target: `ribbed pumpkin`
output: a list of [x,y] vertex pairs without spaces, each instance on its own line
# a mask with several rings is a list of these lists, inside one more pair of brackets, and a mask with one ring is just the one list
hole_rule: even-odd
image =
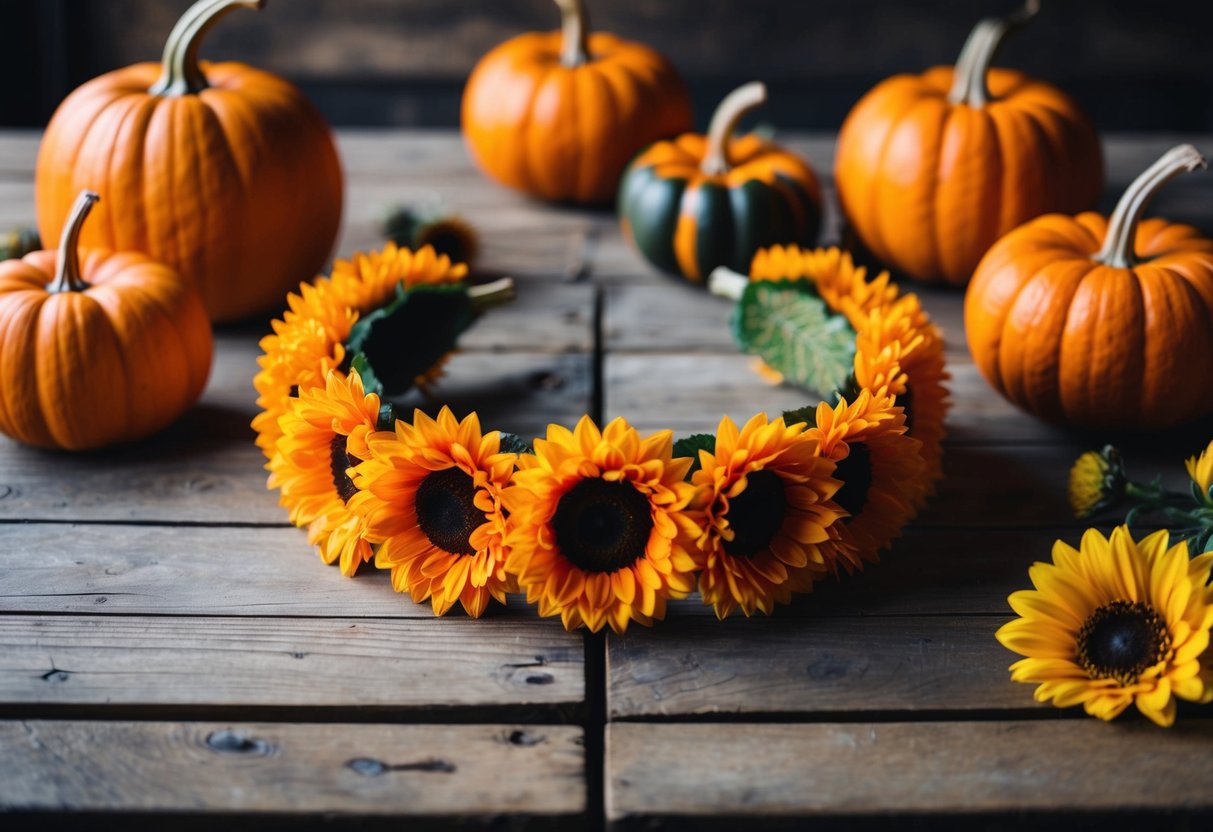
[[759,248],[777,244],[812,246],[816,241],[821,217],[821,191],[813,170],[803,159],[754,135],[732,138],[739,118],[766,100],[765,86],[756,82],[738,88],[723,100],[714,113],[707,136],[690,133],[652,145],[631,164],[620,187],[619,210],[623,233],[647,259],[657,267],[700,284],[719,265],[747,274],[754,254]]
[[983,254],[1000,237],[1031,218],[1049,212],[1073,213],[1092,207],[1098,198],[1103,178],[1100,147],[1093,126],[1069,97],[1053,86],[1008,69],[990,69],[990,63],[1004,36],[1036,13],[1037,2],[1013,18],[983,20],[973,30],[955,67],[935,67],[920,75],[901,74],[880,83],[859,102],[845,120],[838,139],[835,174],[841,204],[850,227],[860,243],[887,266],[920,281],[965,285]]
[[203,304],[194,289],[173,270],[138,253],[77,249],[82,225],[98,196],[84,191],[70,211],[58,251],[40,251],[0,263],[0,431],[21,442],[35,446],[73,450],[93,449],[143,438],[172,423],[198,399],[205,385],[212,359],[212,335]]
[[692,128],[691,106],[686,88],[674,68],[652,48],[605,33],[590,33],[584,0],[556,0],[564,21],[560,32],[523,34],[496,47],[479,61],[467,83],[462,102],[462,130],[475,162],[488,176],[505,185],[546,200],[594,204],[609,203],[615,196],[622,172],[633,156],[649,143]]
[[1109,219],[1095,213],[1040,216],[1000,240],[981,261],[965,298],[965,327],[973,359],[988,382],[1015,404],[1046,419],[1084,427],[1166,428],[1213,411],[1213,242],[1193,227],[1154,219],[1139,221],[1146,205],[1160,186],[1181,172],[1205,165],[1195,148],[1185,145],[1171,150],[1130,185]]
[[231,320],[279,306],[286,292],[322,269],[337,235],[342,205],[342,176],[331,134],[322,117],[297,88],[281,78],[239,63],[198,64],[197,53],[201,38],[223,15],[239,7],[260,8],[262,0],[201,0],[186,11],[169,38],[161,64],[144,63],[109,72],[77,88],[58,108],[43,137],[36,168],[37,217],[41,236],[48,246],[57,245],[71,201],[83,187],[101,191],[107,198],[84,233],[84,245],[142,252],[178,271],[198,286],[212,320]]

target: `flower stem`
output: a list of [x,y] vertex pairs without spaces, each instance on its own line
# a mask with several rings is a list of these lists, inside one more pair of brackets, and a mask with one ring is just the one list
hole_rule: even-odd
[[101,199],[96,192],[84,190],[77,197],[71,209],[60,239],[57,268],[54,280],[47,287],[47,291],[53,293],[84,291],[89,286],[81,276],[78,250],[79,238],[82,226],[95,204]]
[[736,301],[740,300],[747,285],[751,282],[750,278],[732,270],[725,266],[720,266],[713,270],[709,277],[708,288],[712,294]]
[[1039,0],[1027,0],[1023,8],[1005,18],[987,18],[980,20],[969,35],[955,64],[953,85],[947,98],[951,104],[963,104],[975,108],[984,107],[991,98],[987,85],[987,75],[994,57],[1006,35],[1019,28],[1038,13],[1040,5]]
[[507,304],[515,298],[515,284],[512,278],[504,277],[490,283],[472,286],[468,288],[468,296],[477,311],[483,311],[490,308]]
[[1093,258],[1097,263],[1118,268],[1131,268],[1140,262],[1135,255],[1134,246],[1138,224],[1146,207],[1163,185],[1182,173],[1206,167],[1206,162],[1194,146],[1185,144],[1172,148],[1131,183],[1122,196],[1109,220],[1108,227],[1103,246]]
[[706,151],[700,167],[703,173],[710,176],[726,174],[732,166],[729,156],[728,147],[738,122],[747,113],[764,103],[768,97],[765,85],[760,82],[750,82],[734,90],[722,100],[715,110],[710,123],[706,141]]
[[219,20],[237,8],[262,9],[266,0],[198,0],[180,18],[170,34],[163,53],[161,75],[148,92],[153,95],[169,97],[196,94],[208,88],[209,84],[199,64],[198,57],[199,46],[204,36]]

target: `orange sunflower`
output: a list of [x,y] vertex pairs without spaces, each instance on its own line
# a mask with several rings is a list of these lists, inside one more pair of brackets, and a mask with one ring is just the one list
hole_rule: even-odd
[[340,367],[345,355],[343,344],[357,318],[357,312],[336,301],[329,289],[327,281],[318,282],[316,286],[302,285],[300,294],[288,294],[289,308],[281,320],[271,321],[273,332],[261,339],[259,345],[264,353],[258,357],[259,372],[254,376],[254,386],[258,393],[257,404],[260,410],[251,425],[257,433],[256,443],[269,458],[273,456],[275,444],[282,433],[278,422],[300,390],[324,386],[328,371]]
[[856,330],[864,324],[870,311],[893,302],[898,297],[898,287],[891,280],[888,272],[882,272],[868,282],[866,268],[854,264],[851,254],[837,248],[805,250],[795,246],[775,246],[757,251],[751,265],[751,278],[757,280],[790,280],[807,279],[813,281],[821,297],[829,307],[845,315]]
[[920,442],[906,434],[904,412],[888,397],[863,388],[851,404],[844,398],[833,408],[823,401],[816,410],[816,424],[806,431],[806,436],[819,444],[821,455],[836,462],[835,477],[844,483],[832,497],[848,515],[833,527],[838,533],[837,555],[833,560],[849,571],[862,567],[863,562],[877,562],[879,553],[888,547],[915,513],[923,485],[925,464],[920,454]]
[[475,412],[460,421],[444,406],[435,421],[417,409],[412,425],[397,419],[394,432],[375,433],[368,440],[369,456],[355,468],[354,482],[359,490],[349,505],[362,520],[366,539],[379,545],[374,561],[377,567],[391,570],[393,586],[419,603],[431,598],[435,615],[444,615],[458,600],[471,617],[480,617],[492,597],[504,603],[506,593],[517,590],[504,568],[504,520],[500,493],[510,482],[515,467],[515,454],[499,452],[500,433],[483,434]]
[[276,451],[268,466],[271,472],[267,486],[280,489],[280,504],[289,509],[291,522],[300,527],[307,526],[309,543],[317,546],[325,563],[339,562],[342,575],[353,575],[360,564],[371,558],[371,548],[361,533],[359,518],[347,505],[357,490],[349,474],[350,469],[369,456],[366,437],[376,429],[380,411],[379,396],[365,393],[360,376],[354,371],[347,377],[335,370],[328,374],[324,388],[301,389],[280,420],[282,435],[276,443]]
[[507,567],[543,616],[560,615],[567,630],[583,625],[596,632],[608,623],[615,632],[623,632],[631,619],[647,625],[664,616],[667,598],[683,598],[693,589],[700,556],[693,544],[701,528],[688,508],[696,489],[684,480],[693,460],[672,457],[672,432],[665,430],[644,438],[622,419],[614,420],[601,431],[587,415],[571,430],[550,424],[546,439],[535,440],[535,453],[520,455],[512,486],[501,494],[507,511]]
[[945,421],[949,407],[943,338],[937,327],[929,321],[916,295],[910,294],[901,297],[892,304],[870,311],[867,323],[858,329],[856,357],[854,363],[856,380],[860,386],[878,392],[885,389],[905,411],[907,433],[919,440],[928,475],[922,497],[929,497],[942,474],[942,443],[946,433]]
[[416,251],[389,242],[380,252],[356,252],[350,260],[335,261],[332,271],[333,290],[347,305],[364,313],[388,303],[398,285],[408,289],[424,285],[443,285],[459,283],[467,279],[468,266],[462,263],[454,264],[447,255],[438,255],[432,246],[426,245]]
[[[314,284],[302,284],[298,292],[287,295],[288,308],[281,319],[271,322],[273,332],[259,342],[263,353],[258,359],[260,370],[254,378],[260,412],[251,424],[258,434],[256,442],[270,459],[281,432],[279,421],[300,389],[323,386],[328,370],[340,367],[345,359],[344,344],[358,318],[388,302],[399,285],[409,288],[422,285],[444,285],[465,281],[468,267],[452,263],[447,256],[438,256],[429,245],[415,252],[389,243],[381,252],[356,253],[350,261],[336,261],[330,278],[318,278]],[[416,381],[423,387],[429,384],[441,373],[442,360]]]
[[696,502],[704,506],[703,530],[697,544],[703,553],[703,569],[699,577],[699,590],[705,603],[712,605],[719,620],[739,608],[748,618],[756,609],[770,615],[776,603],[789,603],[793,593],[811,591],[813,580],[829,572],[842,545],[840,540],[829,546],[832,525],[844,514],[831,499],[842,483],[832,478],[835,463],[820,456],[817,442],[805,436],[803,423],[787,427],[782,418],[769,423],[764,413],[752,417],[741,430],[726,415],[720,423],[715,436],[714,454],[702,449],[699,454],[701,468],[693,473],[692,482],[703,490]]

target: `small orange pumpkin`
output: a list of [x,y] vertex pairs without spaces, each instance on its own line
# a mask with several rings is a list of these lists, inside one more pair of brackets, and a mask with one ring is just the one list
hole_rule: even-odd
[[69,95],[54,114],[42,142],[35,171],[38,227],[47,246],[56,246],[71,202],[83,187],[101,191],[108,197],[84,233],[83,245],[142,252],[174,269],[197,285],[212,319],[232,320],[277,307],[287,292],[322,269],[334,244],[341,214],[344,183],[330,130],[319,113],[295,86],[276,76],[239,63],[199,64],[196,56],[201,38],[222,16],[240,7],[260,8],[264,0],[200,0],[186,11],[169,37],[161,64],[143,63],[117,70],[89,81]]
[[657,142],[641,153],[629,167],[620,189],[619,212],[624,236],[655,266],[699,284],[716,268],[724,265],[737,272],[748,272],[756,250],[776,244],[810,246],[816,243],[821,213],[820,187],[812,168],[802,158],[753,134],[732,138],[739,118],[766,101],[766,87],[757,81],[734,90],[717,106],[707,135],[688,133],[669,141]]
[[983,19],[970,34],[955,67],[937,66],[920,75],[901,74],[881,82],[858,103],[845,120],[839,136],[835,172],[839,197],[848,223],[861,244],[886,265],[917,280],[965,285],[983,254],[1000,237],[1031,218],[1052,211],[1072,213],[1094,206],[1102,187],[1102,157],[1094,127],[1069,97],[1053,86],[1008,69],[990,69],[990,63],[1004,36],[1034,15],[1039,3],[1032,1],[1022,13],[1007,19]]
[[562,32],[522,34],[496,47],[480,60],[467,82],[462,105],[462,130],[475,162],[488,176],[505,185],[543,199],[591,204],[608,203],[615,195],[622,172],[633,156],[649,143],[692,129],[689,94],[675,69],[652,48],[605,33],[590,33],[584,0],[555,0],[562,14]]
[[200,297],[175,271],[138,253],[77,249],[82,223],[99,196],[87,190],[78,197],[64,228],[58,252],[40,251],[0,263],[0,432],[29,445],[70,450],[93,449],[143,438],[170,424],[196,402],[205,385],[212,359],[212,332]]
[[1129,186],[1109,220],[1091,211],[1077,216],[1047,215],[1029,222],[1001,239],[981,261],[965,298],[965,327],[972,356],[986,380],[1013,403],[1045,419],[1083,427],[1166,428],[1213,412],[1213,242],[1193,227],[1154,219],[1139,221],[1144,208],[1157,190],[1174,176],[1205,164],[1197,150],[1186,144],[1170,151]]

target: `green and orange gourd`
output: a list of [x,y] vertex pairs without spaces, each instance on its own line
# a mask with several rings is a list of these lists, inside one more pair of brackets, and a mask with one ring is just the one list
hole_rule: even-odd
[[816,243],[821,217],[821,190],[813,170],[803,159],[756,135],[732,136],[741,117],[767,100],[765,85],[754,81],[735,90],[719,104],[706,135],[690,133],[651,145],[629,167],[620,188],[619,209],[623,234],[650,263],[667,272],[681,275],[695,283],[703,283],[713,270],[721,265],[746,274],[756,250],[776,244],[811,246]]
[[920,75],[901,74],[881,82],[861,99],[845,120],[838,138],[835,171],[838,193],[847,223],[857,242],[889,268],[920,281],[966,285],[980,259],[995,241],[1027,220],[1048,212],[1074,213],[1094,206],[1103,184],[1102,157],[1095,129],[1073,100],[1057,88],[1018,71],[989,66],[1003,38],[1036,14],[1039,3],[1031,0],[1022,12],[1006,19],[982,19],[969,36],[955,67],[938,66]]
[[693,126],[688,92],[673,66],[652,48],[602,32],[592,33],[584,0],[555,0],[563,18],[560,32],[527,32],[495,47],[478,62],[467,83],[462,101],[462,130],[473,159],[485,174],[502,184],[544,200],[602,205],[614,199],[622,172],[633,156],[649,143],[688,130]]
[[203,35],[224,16],[237,8],[261,8],[264,0],[200,0],[186,11],[169,37],[161,63],[143,63],[109,72],[84,84],[64,100],[49,123],[40,148],[36,170],[37,219],[42,238],[49,247],[58,243],[73,199],[85,187],[106,197],[82,235],[85,246],[142,252],[174,269],[197,287],[213,320],[232,320],[277,307],[287,292],[322,269],[335,242],[342,209],[343,181],[335,145],[324,118],[294,85],[277,76],[240,63],[199,63],[198,51]]
[[170,268],[139,253],[77,248],[87,216],[99,197],[87,191],[79,195],[64,223],[58,251],[34,251],[21,259],[0,262],[0,432],[28,445],[68,450],[94,449],[144,438],[172,423],[197,401],[204,388],[212,361],[212,334],[203,303],[193,288]]
[[982,260],[966,293],[965,328],[973,359],[987,381],[1014,404],[1045,419],[1074,426],[1162,429],[1213,413],[1213,241],[1193,227],[1156,218],[1141,220],[1143,210],[1161,186],[1182,172],[1206,166],[1200,154],[1188,144],[1170,150],[1128,187],[1109,219],[1092,211],[1073,216],[1054,214],[1032,220],[1001,239]]

